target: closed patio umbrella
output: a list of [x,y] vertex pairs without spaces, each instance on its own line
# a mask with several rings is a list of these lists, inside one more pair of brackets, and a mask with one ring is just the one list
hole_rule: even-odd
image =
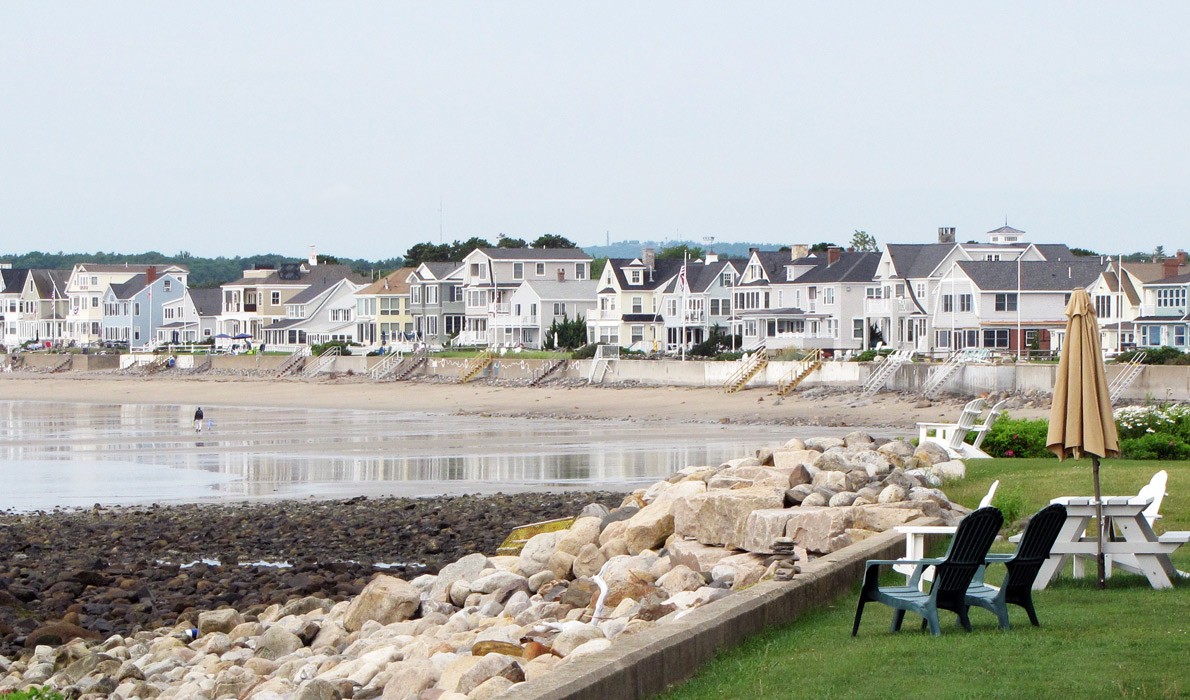
[[1099,588],[1105,588],[1105,562],[1102,548],[1105,530],[1102,510],[1099,468],[1101,458],[1117,457],[1119,453],[1118,433],[1112,412],[1102,355],[1098,325],[1089,296],[1085,289],[1074,289],[1065,311],[1068,320],[1054,388],[1046,446],[1062,460],[1069,456],[1077,459],[1085,455],[1091,455],[1098,530],[1097,569]]

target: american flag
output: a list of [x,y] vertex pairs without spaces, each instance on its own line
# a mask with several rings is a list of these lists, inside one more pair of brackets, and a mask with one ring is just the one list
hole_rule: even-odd
[[687,268],[685,262],[680,270],[677,280],[677,291],[682,294],[686,294],[690,291],[687,278]]

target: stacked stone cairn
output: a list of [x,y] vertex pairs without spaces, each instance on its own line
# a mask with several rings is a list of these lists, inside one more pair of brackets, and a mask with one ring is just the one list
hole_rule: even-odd
[[172,627],[95,641],[75,640],[60,646],[38,646],[17,661],[0,657],[0,691],[38,686],[56,689],[71,698],[231,698],[320,700],[351,698],[450,700],[497,698],[517,683],[564,670],[573,660],[608,648],[618,639],[679,618],[683,611],[705,605],[764,580],[795,577],[798,565],[923,515],[954,523],[965,513],[937,489],[944,481],[965,476],[963,463],[950,460],[941,448],[898,441],[879,443],[856,431],[843,438],[791,439],[785,446],[715,466],[692,466],[631,495],[614,511],[594,504],[584,509],[569,529],[533,536],[518,556],[468,555],[433,574],[406,580],[379,573],[355,599],[338,603],[310,596],[247,615],[229,608],[205,611]]

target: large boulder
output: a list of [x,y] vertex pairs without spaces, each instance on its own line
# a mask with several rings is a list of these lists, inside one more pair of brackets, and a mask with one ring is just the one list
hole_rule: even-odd
[[584,545],[598,542],[602,522],[600,517],[580,517],[572,525],[558,540],[555,551],[565,552],[572,555],[577,555]]
[[234,609],[228,608],[200,612],[198,618],[198,631],[200,636],[214,632],[230,633],[235,627],[244,622],[242,615]]
[[521,574],[527,578],[549,568],[549,563],[558,542],[566,531],[539,533],[529,539],[524,546],[518,560],[517,568]]
[[814,463],[817,460],[821,453],[815,450],[795,449],[779,449],[774,452],[773,457],[773,466],[776,468],[790,468]]
[[625,532],[625,543],[630,554],[637,554],[644,550],[657,549],[674,531],[673,501],[657,501],[645,507],[629,520]]
[[932,465],[951,460],[950,456],[946,449],[936,443],[930,441],[926,441],[919,444],[912,456],[920,462],[927,462]]
[[709,572],[722,558],[734,554],[730,550],[717,546],[709,546],[693,540],[685,540],[673,537],[666,546],[674,567],[683,566],[698,572]]
[[432,600],[448,602],[451,585],[460,580],[470,581],[479,576],[481,572],[490,567],[488,559],[485,555],[477,553],[467,555],[452,563],[448,564],[442,568],[430,587],[428,597]]
[[704,544],[741,548],[747,533],[747,522],[749,514],[755,510],[781,508],[784,502],[784,489],[777,487],[753,487],[726,491],[712,491],[683,498],[676,502],[674,516],[675,533],[682,537],[690,537]]
[[741,553],[732,555],[721,560],[712,571],[713,578],[722,581],[731,580],[731,590],[741,590],[759,582],[769,567],[764,556],[751,553]]
[[958,460],[951,460],[938,463],[933,466],[931,471],[944,481],[942,482],[959,479],[964,479],[966,476],[966,471],[965,462]]
[[377,575],[351,603],[347,609],[343,622],[344,628],[350,632],[359,631],[365,621],[374,620],[384,625],[410,619],[420,606],[420,595],[416,588],[404,580],[389,575]]
[[607,560],[600,548],[594,544],[586,544],[579,552],[572,564],[572,571],[575,577],[579,578],[592,576],[598,573],[600,569]]
[[804,442],[807,449],[816,450],[824,452],[834,447],[845,447],[845,442],[843,439],[830,437],[817,437],[806,439]]
[[853,508],[809,507],[804,506],[788,510],[792,514],[786,522],[785,536],[793,539],[796,543],[811,552],[823,554],[835,551],[851,543],[851,539],[846,532],[848,528],[854,527],[855,515]]

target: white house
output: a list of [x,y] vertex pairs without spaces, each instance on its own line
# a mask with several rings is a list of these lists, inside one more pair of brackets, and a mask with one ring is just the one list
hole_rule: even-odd
[[102,302],[105,293],[111,285],[125,283],[137,275],[144,275],[152,267],[161,278],[168,274],[185,286],[188,278],[188,269],[182,266],[169,264],[157,265],[121,265],[78,263],[72,269],[66,289],[69,305],[65,325],[65,340],[81,344],[94,343],[102,340],[103,309]]
[[222,298],[222,291],[218,288],[193,289],[189,288],[183,297],[162,304],[163,323],[157,330],[156,343],[161,344],[183,344],[204,343],[213,338],[216,333]]
[[262,341],[271,349],[292,350],[303,345],[312,345],[333,341],[356,342],[356,327],[354,315],[357,307],[355,293],[366,284],[345,278],[324,277],[313,280],[307,287],[286,302],[286,317],[262,328]]
[[567,279],[559,281],[541,280],[526,280],[509,295],[509,313],[496,315],[490,319],[489,334],[497,346],[521,346],[534,349],[542,347],[549,329],[557,321],[581,319],[595,306],[596,281]]

